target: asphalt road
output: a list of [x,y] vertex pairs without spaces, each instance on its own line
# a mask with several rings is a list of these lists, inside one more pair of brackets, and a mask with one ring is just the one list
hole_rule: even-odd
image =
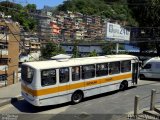
[[[78,104],[74,105],[72,105],[69,103],[58,105],[43,107],[34,107],[24,100],[21,100],[15,103],[11,104],[5,106],[0,108],[1,118],[10,117],[17,117],[18,120],[31,120],[29,119],[36,120],[50,120],[52,119],[57,120],[55,119],[64,120],[68,120],[68,119],[72,120],[76,119],[77,120],[86,120],[90,119],[101,120],[99,119],[111,120],[115,119],[124,120],[123,116],[128,113],[132,112],[134,108],[133,109],[134,103],[134,99],[135,95],[139,95],[141,100],[140,101],[140,109],[148,108],[150,103],[150,97],[151,91],[152,89],[156,89],[156,91],[160,92],[160,83],[159,81],[147,80],[140,80],[138,86],[133,88],[131,88],[125,91],[118,91],[106,93],[101,95],[97,95],[86,99],[82,102]],[[160,96],[158,93],[157,96],[157,102],[160,101]],[[16,116],[6,116],[8,115],[18,115]]]

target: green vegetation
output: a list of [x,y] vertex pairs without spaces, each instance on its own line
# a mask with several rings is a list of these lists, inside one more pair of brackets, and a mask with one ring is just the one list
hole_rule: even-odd
[[137,24],[134,18],[132,17],[130,9],[128,7],[126,0],[67,0],[66,2],[65,0],[63,4],[58,6],[58,10],[61,11],[67,11],[67,10],[75,12],[79,12],[83,14],[92,15],[96,15],[100,16],[104,18],[109,18],[114,20],[127,21],[128,25],[137,25]]
[[[143,29],[143,34],[142,38],[147,38],[151,38],[151,41],[148,40],[141,42],[138,44],[140,47],[141,52],[148,50],[154,51],[156,48],[157,52],[157,55],[160,55],[160,39],[159,41],[160,33],[160,1],[158,0],[128,0],[129,6],[129,7],[132,11],[132,15],[136,20],[139,24],[139,28],[140,27],[142,31]],[[145,39],[141,39],[143,40]],[[134,4],[136,5],[133,5]]]
[[91,57],[98,56],[96,50],[93,51],[88,54],[88,57]]
[[77,44],[79,43],[74,43],[74,46],[72,52],[73,53],[72,58],[79,58],[80,56],[79,50],[78,49],[78,45]]
[[42,58],[47,59],[49,59],[54,56],[59,54],[63,54],[66,52],[61,48],[63,47],[56,45],[58,44],[52,43],[50,42],[49,44],[48,42],[44,48],[43,46],[41,50]]
[[112,50],[116,50],[114,49],[116,48],[114,43],[109,42],[107,43],[102,46],[103,54],[107,55],[109,54],[111,54],[109,55],[114,54]]
[[34,17],[31,16],[30,12],[34,12],[36,9],[36,5],[34,4],[28,4],[28,5],[23,7],[22,5],[13,3],[12,2],[4,1],[5,2],[0,2],[0,11],[5,13],[6,16],[10,15],[13,18],[11,19],[18,22],[21,23],[19,24],[23,26],[24,30],[29,31],[34,31],[36,28],[37,22]]

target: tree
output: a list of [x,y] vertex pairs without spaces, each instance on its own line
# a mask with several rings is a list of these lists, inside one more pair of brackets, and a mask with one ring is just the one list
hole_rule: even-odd
[[107,55],[112,54],[113,54],[113,51],[111,51],[115,49],[115,45],[113,43],[109,42],[107,43],[105,43],[102,47],[103,54]]
[[88,54],[89,57],[97,56],[97,54],[96,50],[93,51]]
[[22,5],[14,3],[7,1],[2,1],[4,2],[0,2],[0,11],[4,12],[6,16],[7,15],[11,15],[12,19],[13,20],[20,23],[21,27],[22,25],[23,27],[26,31],[34,31],[36,28],[37,23],[36,19],[29,14],[29,12],[34,12],[36,9],[36,5],[34,4],[28,4],[28,5],[23,7]]
[[65,54],[65,50],[59,45],[58,46],[58,54]]
[[[132,14],[138,22],[139,23],[139,27],[143,29],[145,32],[144,38],[149,38],[153,41],[151,42],[146,39],[146,42],[141,43],[138,45],[142,48],[140,49],[143,50],[143,48],[150,49],[151,44],[154,43],[155,43],[155,47],[157,51],[157,55],[160,55],[160,43],[159,39],[160,35],[160,28],[159,30],[160,24],[160,7],[160,1],[158,0],[128,0],[129,6],[129,7],[132,11]],[[131,5],[134,4],[136,5]],[[149,30],[146,29],[148,28]],[[151,36],[148,36],[149,35]]]
[[65,53],[63,49],[61,48],[63,47],[59,47],[57,44],[53,43],[49,42],[51,43],[47,43],[45,47],[42,47],[41,51],[42,57],[46,59],[50,59],[51,57],[56,55]]
[[74,43],[74,46],[72,52],[73,56],[72,54],[72,58],[79,58],[80,56],[80,54],[78,48],[77,43]]
[[134,25],[137,24],[133,17],[132,16],[130,12],[131,12],[128,7],[127,4],[126,0],[66,0],[68,1],[64,1],[63,4],[59,5],[58,8],[59,11],[67,11],[67,10],[75,12],[79,12],[83,14],[90,15],[97,15],[103,17],[124,21],[127,21],[129,25],[130,24]]
[[36,10],[36,5],[34,4],[27,4],[25,7],[25,9],[29,12],[35,12]]

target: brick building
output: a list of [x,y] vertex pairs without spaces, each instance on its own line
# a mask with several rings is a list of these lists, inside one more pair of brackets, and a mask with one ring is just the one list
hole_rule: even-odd
[[18,79],[18,71],[19,53],[19,43],[20,37],[19,33],[20,33],[19,25],[16,23],[9,21],[11,22],[6,22],[2,21],[4,22],[0,22],[0,86],[5,85],[10,85],[16,83]]

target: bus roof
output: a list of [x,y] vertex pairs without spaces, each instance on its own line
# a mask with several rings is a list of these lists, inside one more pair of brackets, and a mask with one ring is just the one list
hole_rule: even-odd
[[101,63],[115,61],[129,60],[134,59],[139,59],[135,56],[129,55],[108,55],[104,56],[100,56],[92,57],[74,58],[66,59],[54,60],[40,61],[30,62],[26,62],[21,65],[26,65],[31,67],[35,69],[47,69],[56,68],[63,67],[74,66],[83,65],[90,64]]

